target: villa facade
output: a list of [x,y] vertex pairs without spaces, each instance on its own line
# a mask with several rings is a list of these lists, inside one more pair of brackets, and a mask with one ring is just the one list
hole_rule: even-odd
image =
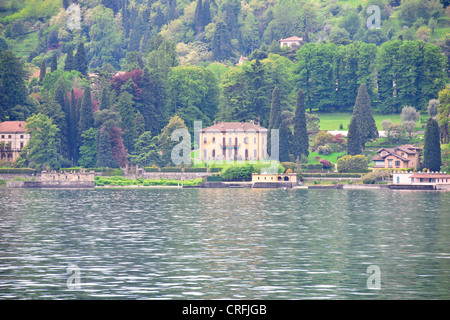
[[420,152],[421,148],[411,145],[403,145],[398,147],[392,148],[381,148],[377,151],[377,155],[372,158],[374,162],[374,169],[384,168],[401,169],[412,168],[416,168],[419,166],[420,156]]
[[216,122],[211,126],[200,130],[199,135],[199,157],[201,161],[250,160],[261,160],[268,157],[267,150],[267,138],[268,130],[260,126],[259,121],[257,124],[253,121],[249,122]]
[[13,162],[19,157],[22,150],[26,145],[30,139],[30,135],[26,131],[26,121],[6,121],[1,123],[0,124],[0,161]]

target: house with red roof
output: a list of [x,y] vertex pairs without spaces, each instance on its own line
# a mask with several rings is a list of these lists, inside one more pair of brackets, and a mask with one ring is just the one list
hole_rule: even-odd
[[26,130],[26,121],[5,121],[0,123],[0,161],[13,162],[18,158],[22,150],[26,145],[30,139],[30,134]]
[[215,122],[212,126],[199,130],[199,157],[201,161],[209,161],[261,160],[268,157],[267,150],[267,138],[268,130],[262,127],[259,122],[255,123],[253,120],[249,122]]

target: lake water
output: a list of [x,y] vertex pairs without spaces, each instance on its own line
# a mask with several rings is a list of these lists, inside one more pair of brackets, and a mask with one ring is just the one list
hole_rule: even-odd
[[[429,191],[266,189],[105,189],[90,190],[0,189],[0,299],[306,299],[450,299],[450,192]],[[367,273],[368,266],[376,266],[380,272]],[[380,289],[372,289],[378,278]]]

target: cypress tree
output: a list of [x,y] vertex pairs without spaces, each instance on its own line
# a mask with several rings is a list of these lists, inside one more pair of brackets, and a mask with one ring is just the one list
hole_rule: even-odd
[[197,32],[198,33],[200,33],[202,31],[203,27],[203,11],[202,0],[197,0],[197,2],[194,17],[195,25]]
[[85,89],[81,105],[81,107],[79,111],[79,117],[78,132],[77,136],[78,140],[78,144],[79,146],[82,140],[81,134],[85,131],[94,126],[94,121],[93,117],[92,104],[90,87],[89,86]]
[[202,21],[203,27],[204,27],[208,25],[211,21],[210,3],[210,1],[209,0],[205,0],[205,1],[203,4],[203,23]]
[[103,88],[100,94],[100,98],[99,109],[102,110],[108,109],[109,107],[108,91],[106,87],[103,87]]
[[424,162],[423,164],[424,168],[428,169],[432,171],[440,171],[441,165],[441,154],[440,139],[439,126],[436,120],[430,117],[427,122],[425,133],[424,142],[424,149],[423,154],[424,158]]
[[372,114],[372,110],[370,101],[370,97],[365,84],[364,83],[360,85],[356,99],[355,105],[353,110],[353,114],[357,119],[359,128],[361,135],[361,145],[364,150],[365,144],[369,140],[378,138],[378,132],[374,118]]
[[62,81],[63,81],[62,79],[58,81],[56,87],[54,94],[54,101],[60,105],[67,114],[66,110],[64,109],[65,103],[64,105],[65,94],[63,85]]
[[70,158],[74,162],[76,161],[78,157],[77,140],[77,127],[78,121],[76,103],[74,91],[72,88],[71,92],[71,96],[69,108],[69,138],[70,154]]
[[96,167],[111,167],[109,168],[117,167],[117,164],[113,157],[111,149],[111,142],[108,131],[104,128],[100,128],[97,132],[96,143],[97,153],[97,158]]
[[86,75],[87,73],[87,68],[88,70],[85,48],[83,43],[79,43],[76,54],[75,53],[74,60],[74,66],[73,68],[81,73],[81,74]]
[[64,71],[70,71],[74,69],[73,64],[74,66],[74,62],[73,51],[72,46],[69,45],[67,49],[66,58],[65,60]]
[[57,70],[57,58],[56,54],[53,54],[51,62],[51,72],[53,72]]
[[361,135],[359,126],[359,122],[356,117],[357,116],[352,116],[349,126],[349,129],[347,139],[347,153],[352,156],[361,154],[362,152],[361,139]]
[[301,159],[302,155],[306,155],[306,158],[309,154],[309,139],[307,131],[306,116],[306,112],[305,108],[303,91],[300,88],[297,93],[296,106],[294,117],[294,132],[293,153],[295,157]]
[[45,59],[43,59],[41,64],[40,69],[39,81],[42,82],[46,74],[46,66]]

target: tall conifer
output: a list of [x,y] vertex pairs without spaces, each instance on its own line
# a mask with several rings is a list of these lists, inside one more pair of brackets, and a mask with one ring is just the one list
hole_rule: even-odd
[[307,131],[306,116],[306,112],[305,108],[303,91],[300,88],[297,93],[296,106],[294,117],[294,132],[293,153],[295,157],[301,159],[302,155],[306,155],[306,158],[309,154],[309,139]]
[[430,117],[427,122],[425,133],[424,142],[424,151],[423,149],[424,162],[423,167],[432,171],[440,171],[441,165],[441,154],[440,139],[439,126],[436,120]]

